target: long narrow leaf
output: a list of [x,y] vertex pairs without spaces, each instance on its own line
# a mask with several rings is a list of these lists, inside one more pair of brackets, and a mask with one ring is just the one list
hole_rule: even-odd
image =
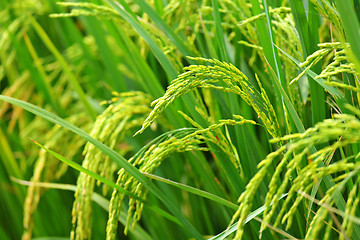
[[219,203],[223,205],[231,208],[235,210],[239,207],[235,204],[227,200],[210,193],[207,192],[187,185],[172,181],[152,174],[146,173],[144,173],[146,176],[152,179],[163,182],[176,187],[197,195],[211,200]]
[[[311,70],[308,70],[306,73],[328,92],[332,95],[339,105],[341,108],[345,103],[349,103],[348,102],[345,97],[341,94],[342,93],[335,88],[336,87],[330,86],[325,84],[326,81],[325,80],[321,78],[317,78],[318,75]],[[300,61],[299,61],[275,45],[280,51],[290,59],[298,66],[300,65]]]
[[54,55],[57,60],[58,60],[67,76],[68,76],[69,80],[74,88],[85,108],[93,119],[95,119],[97,114],[96,113],[94,109],[89,102],[83,90],[78,81],[74,75],[71,71],[66,61],[59,51],[57,49],[46,33],[44,29],[41,26],[34,18],[29,15],[29,18],[30,22],[44,43],[48,48]]
[[121,17],[125,19],[134,29],[145,41],[147,43],[157,59],[164,69],[168,75],[169,78],[172,79],[176,78],[177,74],[177,71],[174,66],[171,62],[166,56],[161,49],[141,25],[138,20],[135,19],[131,14],[124,10],[124,8],[118,3],[111,0],[105,0],[115,11],[119,13]]
[[353,6],[353,1],[347,0],[336,0],[336,6],[338,10],[342,20],[346,36],[351,46],[351,48],[357,60],[358,65],[360,61],[360,26],[359,21],[355,13]]
[[[215,236],[209,239],[210,240],[222,240],[224,239],[232,233],[236,231],[238,228],[238,222],[232,225],[226,230]],[[266,208],[267,207],[263,206],[254,211],[248,215],[245,221],[245,225],[247,223],[262,213]],[[283,194],[279,199],[280,200],[287,196],[289,194],[285,193],[287,194]],[[271,203],[269,207],[272,206],[272,203]]]
[[140,182],[151,192],[161,200],[167,208],[171,211],[174,216],[178,218],[183,225],[184,229],[192,235],[197,239],[203,239],[203,237],[194,227],[180,212],[166,197],[163,192],[150,181],[136,168],[131,164],[123,157],[119,154],[105,145],[93,138],[85,132],[61,118],[45,110],[26,102],[9,97],[0,95],[0,99],[23,108],[28,111],[49,121],[59,125],[77,134],[94,145],[107,155],[115,162]]
[[[34,186],[38,187],[55,189],[71,191],[75,192],[77,190],[77,186],[76,185],[68,184],[63,184],[47,182],[33,182],[21,180],[13,177],[12,176],[11,180],[19,184],[29,186]],[[93,192],[91,197],[93,201],[106,211],[109,211],[109,207],[110,203],[109,200],[99,194],[95,192]],[[149,236],[147,232],[140,226],[136,225],[134,230],[130,229],[129,230],[130,234],[132,234],[138,238],[141,239],[148,240],[152,240],[151,236]],[[123,210],[120,214],[119,220],[124,226],[126,223],[126,218],[127,218],[126,214]]]
[[75,162],[70,160],[51,150],[42,145],[34,140],[32,140],[36,145],[43,149],[51,155],[62,162],[79,171],[85,174],[90,176],[95,179],[111,187],[116,189],[120,192],[124,193],[127,195],[139,200],[139,201],[143,201],[145,200],[141,199],[132,193],[122,188],[118,185],[111,181],[83,167]]

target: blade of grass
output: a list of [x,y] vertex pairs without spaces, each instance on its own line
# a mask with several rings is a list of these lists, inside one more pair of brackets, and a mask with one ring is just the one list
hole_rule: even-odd
[[26,33],[25,32],[24,37],[25,43],[28,49],[28,50],[32,57],[35,65],[41,77],[40,77],[35,80],[38,84],[40,89],[44,95],[45,99],[48,99],[50,103],[53,107],[56,112],[57,113],[62,117],[63,117],[67,116],[65,111],[61,106],[59,102],[55,99],[55,95],[52,93],[52,89],[50,84],[50,80],[44,69],[33,45],[32,44],[30,39]]
[[207,28],[203,20],[203,18],[200,11],[199,15],[200,19],[200,21],[201,25],[203,30],[202,30],[204,37],[206,45],[206,48],[209,55],[212,58],[218,59],[218,53],[217,55],[216,50],[208,29]]
[[[21,169],[16,160],[8,140],[7,139],[1,127],[0,130],[0,143],[1,141],[0,148],[0,157],[5,160],[6,159],[4,166],[9,175],[21,178],[23,177]],[[18,194],[22,195],[23,193],[18,192]],[[19,190],[21,189],[16,189]]]
[[21,234],[22,228],[21,224],[17,224],[18,222],[22,222],[22,211],[21,207],[23,203],[25,194],[18,190],[26,190],[16,186],[12,185],[9,180],[9,176],[11,176],[8,171],[3,165],[6,164],[7,158],[3,158],[2,154],[0,154],[0,159],[2,163],[0,166],[0,173],[1,193],[0,204],[1,218],[0,222],[1,228],[4,228],[4,233],[11,239],[21,239]]
[[[38,90],[42,93],[46,101],[53,109],[56,113],[63,117],[66,116],[65,112],[53,97],[53,94],[50,86],[46,86],[46,79],[45,81],[39,68],[36,67],[37,62],[32,60],[29,52],[32,54],[30,49],[25,48],[23,43],[18,41],[16,36],[14,36],[9,30],[8,33],[12,41],[15,50],[18,56],[18,59],[21,66],[26,66],[30,73]],[[26,41],[27,35],[24,35],[25,45],[27,45]]]
[[[213,171],[213,168],[211,167],[209,162],[203,154],[199,153],[190,153],[194,156],[190,156],[186,159],[192,159],[188,162],[193,172],[198,174],[197,176],[203,184],[204,188],[209,192],[223,198],[232,199],[224,188],[224,186],[219,183],[218,180]],[[218,211],[222,213],[224,219],[231,219],[232,214],[231,210],[223,206],[219,206]]]
[[49,149],[32,139],[31,140],[32,142],[44,150],[57,159],[75,169],[85,174],[90,176],[95,179],[109,186],[118,190],[118,191],[123,193],[142,202],[145,200],[138,197],[132,193],[122,188],[118,185],[111,181],[83,167],[75,162],[70,160],[55,152]]
[[[238,228],[238,222],[232,225],[227,229],[221,233],[209,239],[210,240],[222,240],[224,239],[232,233],[236,231]],[[246,219],[245,221],[245,225],[247,223],[262,213],[266,208],[265,206],[262,206],[249,214]],[[285,193],[287,194],[283,194],[278,200],[280,200],[287,196],[289,194]],[[272,206],[272,202],[269,206],[269,207]]]
[[267,44],[270,44],[270,48],[273,61],[274,61],[274,65],[270,67],[272,67],[274,70],[274,66],[275,66],[277,78],[280,83],[282,87],[285,91],[286,93],[286,83],[283,71],[282,70],[281,64],[278,52],[275,48],[273,43],[275,43],[274,39],[274,35],[269,11],[267,5],[267,0],[264,0],[264,8],[266,15],[267,22],[267,26],[269,34],[270,42],[267,42]]
[[47,47],[53,54],[57,60],[58,60],[69,79],[71,83],[79,97],[80,100],[89,114],[93,119],[95,119],[97,115],[94,109],[89,102],[84,92],[79,83],[74,75],[71,71],[69,66],[64,58],[53,43],[52,42],[44,30],[41,26],[32,16],[28,15],[28,18],[31,24],[34,28],[38,34],[39,36]]
[[292,14],[295,22],[295,26],[299,35],[300,43],[301,43],[304,56],[304,58],[310,54],[312,53],[307,52],[310,48],[308,39],[309,39],[308,23],[306,14],[304,6],[302,1],[289,0],[289,4],[291,8]]
[[96,18],[92,17],[88,17],[84,22],[86,27],[90,33],[94,36],[98,49],[100,49],[99,54],[110,76],[107,78],[110,86],[115,90],[119,92],[126,91],[128,88],[124,79],[123,74],[118,68],[117,65],[120,61],[114,54],[108,43],[106,41],[106,37],[107,33],[102,27],[100,23]]
[[[208,54],[207,53],[207,48],[209,48],[205,45],[204,38],[198,33],[200,32],[196,30],[194,23],[189,15],[187,11],[188,10],[185,4],[184,0],[180,0],[182,7],[184,15],[189,23],[190,26],[193,32],[196,36],[195,40],[199,49],[200,55],[200,56],[204,57],[209,58]],[[189,56],[188,54],[187,56]]]
[[353,1],[347,0],[335,0],[336,6],[341,18],[347,39],[349,42],[351,46],[351,48],[356,65],[357,63],[358,71],[360,68],[360,40],[359,42],[360,36],[360,26],[359,21],[354,10]]
[[[317,50],[318,50],[317,44],[319,43],[319,37],[318,30],[320,26],[319,18],[317,14],[315,14],[315,8],[313,4],[307,0],[306,1],[308,9],[307,10],[307,15],[302,1],[291,0],[289,1],[292,13],[294,17],[295,23],[296,28],[299,34],[300,40],[302,47],[303,54],[304,59]],[[311,100],[312,118],[312,125],[326,118],[325,94],[324,91],[312,77],[309,80]],[[319,63],[312,67],[313,72],[321,72],[321,64]]]
[[[73,191],[74,193],[77,189],[77,185],[68,184],[64,184],[45,182],[34,182],[21,180],[13,177],[12,176],[11,180],[19,184],[29,186],[34,186],[38,187],[55,189],[62,190]],[[131,227],[129,230],[130,235],[132,235],[138,239],[152,240],[153,239],[141,226],[137,225],[136,225],[134,231]],[[93,201],[106,211],[109,211],[109,207],[110,203],[108,199],[107,199],[101,195],[95,192],[93,192],[91,197]],[[119,221],[120,222],[124,225],[126,224],[127,215],[123,210],[120,214]],[[172,217],[171,215],[167,217]],[[144,207],[148,207],[147,205]]]
[[282,98],[283,98],[283,102],[285,105],[299,133],[302,133],[306,130],[305,129],[300,118],[299,117],[290,99],[280,83],[280,81],[276,80],[277,78],[277,76],[273,69],[269,66],[271,72],[275,80],[275,82],[274,80],[275,86],[281,94]]
[[245,190],[245,182],[241,177],[238,170],[230,160],[229,162],[228,156],[218,148],[215,144],[209,143],[211,150],[214,154],[215,156],[215,160],[221,170],[221,172],[223,180],[223,184],[225,184],[226,183],[231,191],[230,191],[235,199]]
[[165,93],[164,90],[156,77],[154,72],[146,61],[141,55],[137,46],[132,42],[130,38],[122,28],[118,28],[117,30],[120,38],[124,45],[123,51],[127,54],[126,60],[130,61],[129,65],[133,68],[137,75],[139,75],[142,81],[140,83],[144,90],[148,93],[157,98],[162,96]]
[[[270,39],[269,33],[264,19],[259,19],[259,20],[255,22],[260,44],[263,49],[265,57],[268,59],[270,66],[272,66],[274,70],[275,68],[275,64],[274,59],[272,56],[272,52],[270,44],[272,43]],[[260,1],[256,0],[251,0],[251,4],[252,6],[251,10],[254,16],[258,15],[263,14],[263,13],[260,6]]]
[[216,202],[233,209],[235,210],[239,209],[237,205],[225,199],[218,196],[202,190],[180,183],[167,179],[161,177],[156,175],[143,172],[143,174],[151,179],[152,179],[163,182],[181,189],[186,191],[197,195],[211,200]]
[[138,20],[134,18],[131,14],[124,9],[125,4],[124,6],[123,6],[118,3],[111,0],[105,0],[120,16],[130,24],[139,35],[139,36],[143,38],[146,43],[147,43],[157,59],[161,65],[163,67],[169,78],[171,80],[177,77],[177,71],[171,62],[156,43],[141,25]]
[[3,228],[5,227],[1,226],[0,229],[0,238],[4,240],[9,240],[7,239],[11,240],[10,239]]
[[140,182],[151,192],[161,200],[164,204],[181,223],[182,223],[185,230],[186,231],[197,239],[203,239],[203,237],[193,226],[181,213],[172,203],[167,200],[166,195],[162,192],[150,181],[136,168],[131,164],[123,157],[119,154],[105,145],[93,138],[85,132],[61,118],[45,110],[26,102],[9,97],[4,96],[0,94],[0,100],[2,100],[21,107],[30,112],[49,121],[59,125],[75,133],[94,145],[107,155],[116,163],[127,171],[131,175]]
[[[52,19],[51,24],[54,24],[58,22],[57,26],[59,25],[61,26],[56,28],[56,32],[57,36],[62,36],[68,39],[67,41],[71,44],[78,44],[82,51],[82,58],[86,60],[86,66],[84,72],[89,80],[85,83],[89,92],[96,93],[98,97],[105,98],[109,92],[103,88],[99,88],[98,85],[99,81],[98,80],[103,78],[106,82],[108,78],[104,78],[103,69],[103,66],[101,66],[99,61],[93,55],[90,50],[91,46],[85,44],[82,31],[84,31],[87,29],[83,29],[83,22],[85,22],[87,18],[76,19],[66,18],[60,18],[58,19]],[[54,1],[51,1],[49,4],[51,8],[50,13],[60,12],[64,12],[66,8],[59,5]]]
[[[146,60],[141,56],[140,49],[134,44],[130,38],[126,33],[126,29],[118,28],[114,23],[110,22],[106,25],[108,30],[112,36],[116,36],[118,41],[119,45],[123,44],[122,49],[124,52],[125,60],[129,61],[128,65],[129,65],[137,76],[139,76],[139,80],[140,84],[145,92],[150,93],[153,97],[157,98],[163,95],[165,91],[162,87],[159,81],[159,77],[155,75],[155,70],[151,68]],[[183,119],[175,117],[180,106],[176,102],[174,106],[170,106],[169,110],[164,113],[167,117],[173,124],[175,128],[179,127],[184,126],[185,122]]]
[[224,39],[224,35],[221,24],[221,18],[219,10],[219,4],[217,0],[212,0],[213,11],[213,15],[215,24],[215,30],[216,38],[217,40],[220,53],[221,60],[224,61],[229,62],[229,57],[227,52],[225,43]]
[[[265,58],[268,62],[268,67],[269,65],[271,69],[275,69],[277,78],[271,78],[275,86],[275,94],[277,97],[278,105],[282,110],[280,114],[280,119],[283,119],[284,122],[286,122],[285,116],[284,102],[282,94],[280,90],[276,81],[281,81],[281,85],[285,88],[284,78],[277,52],[274,49],[272,45],[274,43],[273,39],[273,35],[267,7],[264,7],[266,12],[267,24],[264,19],[260,19],[255,22],[258,35],[259,41],[264,53]],[[260,5],[260,1],[256,0],[251,0],[252,8],[251,10],[254,16],[256,15],[263,14],[262,8]],[[286,130],[287,131],[288,127]]]
[[[134,0],[134,2],[138,4],[144,12],[148,14],[148,15],[154,22],[165,35],[169,38],[182,54],[184,56],[192,56],[194,55],[190,49],[185,46],[184,41],[186,40],[179,38],[179,37],[161,17],[146,1],[142,0]],[[120,0],[122,6],[127,5],[127,4],[124,0]],[[105,0],[109,3],[110,2],[115,2],[112,0]],[[192,61],[188,59],[186,59],[190,62]]]
[[[63,184],[47,182],[37,182],[27,181],[11,177],[11,180],[22,185],[31,186],[35,186],[39,187],[71,191],[75,192],[78,186],[70,184]],[[101,195],[93,191],[92,196],[92,200],[105,210],[108,212],[109,210],[110,201]],[[180,225],[182,224],[175,218],[171,215],[159,208],[155,206],[148,205],[147,203],[143,203],[145,207],[151,210]],[[128,230],[139,237],[144,234],[146,239],[153,239],[138,225],[136,225],[134,230],[131,228]],[[121,212],[119,220],[124,226],[126,224],[126,220],[127,216],[125,212]],[[136,234],[142,232],[140,235]],[[140,200],[142,199],[137,198]]]

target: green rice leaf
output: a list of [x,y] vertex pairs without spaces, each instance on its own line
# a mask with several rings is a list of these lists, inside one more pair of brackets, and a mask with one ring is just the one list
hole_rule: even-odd
[[197,239],[203,239],[203,237],[194,227],[180,212],[166,197],[163,192],[150,181],[136,168],[131,164],[123,157],[105,145],[101,143],[92,137],[82,130],[73,125],[59,117],[45,110],[26,102],[9,97],[0,95],[0,100],[5,101],[23,108],[28,111],[49,121],[59,125],[77,134],[82,137],[86,140],[93,144],[111,158],[115,162],[121,167],[123,168],[133,176],[147,188],[151,192],[161,200],[167,208],[171,211],[174,216],[176,216],[183,225],[184,229]]

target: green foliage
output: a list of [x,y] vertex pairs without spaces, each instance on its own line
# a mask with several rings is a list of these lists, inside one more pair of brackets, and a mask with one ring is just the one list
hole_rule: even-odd
[[169,1],[113,0],[80,2],[24,1],[1,1],[0,22],[0,185],[2,189],[0,239],[64,238],[79,239],[256,239],[260,237],[268,239],[360,239],[360,163],[360,131],[359,32],[358,3],[350,1],[313,0],[309,1],[260,1],[256,0],[218,1],[173,0]]

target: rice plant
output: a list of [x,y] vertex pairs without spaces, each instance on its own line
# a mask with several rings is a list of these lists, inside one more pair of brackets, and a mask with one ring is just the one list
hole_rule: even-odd
[[360,106],[360,48],[359,1],[339,0],[223,0],[200,1],[186,0],[145,0],[63,1],[5,0],[0,2],[0,127],[1,239],[260,239],[360,239]]

